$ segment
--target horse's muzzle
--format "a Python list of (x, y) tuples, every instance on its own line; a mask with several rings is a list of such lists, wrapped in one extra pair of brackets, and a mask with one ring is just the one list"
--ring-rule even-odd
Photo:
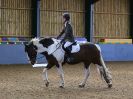
[(36, 60), (32, 60), (29, 62), (33, 65), (38, 62)]

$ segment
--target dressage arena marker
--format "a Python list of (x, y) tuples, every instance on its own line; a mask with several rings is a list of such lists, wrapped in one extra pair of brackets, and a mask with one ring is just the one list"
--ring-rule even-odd
[(48, 65), (46, 64), (35, 64), (31, 66), (35, 67), (46, 67)]

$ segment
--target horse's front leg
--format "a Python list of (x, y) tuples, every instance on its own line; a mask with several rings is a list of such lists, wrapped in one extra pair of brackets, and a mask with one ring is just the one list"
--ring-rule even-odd
[(56, 66), (57, 68), (58, 74), (59, 72), (60, 80), (60, 86), (59, 84), (60, 88), (63, 88), (64, 86), (64, 73), (62, 67), (62, 63), (58, 63)]
[(48, 75), (47, 72), (47, 68), (44, 68), (43, 71), (42, 76), (46, 86), (47, 88), (49, 85)]

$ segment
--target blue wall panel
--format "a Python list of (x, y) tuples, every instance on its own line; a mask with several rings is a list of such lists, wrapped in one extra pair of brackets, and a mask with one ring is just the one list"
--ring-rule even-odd
[[(99, 44), (101, 48), (103, 57), (105, 61), (133, 61), (133, 45), (131, 44)], [(10, 45), (2, 44), (4, 45), (0, 45), (0, 64), (27, 64), (28, 62), (26, 54), (24, 51), (24, 45), (20, 44), (16, 44), (16, 45), (14, 44)], [(45, 60), (45, 58), (41, 58), (43, 59), (39, 59), (37, 60), (41, 63), (42, 62), (47, 62), (43, 60)], [(42, 56), (40, 55), (38, 55), (38, 58)]]
[(102, 50), (103, 57), (105, 61), (133, 61), (133, 45), (131, 44), (99, 44)]
[[(25, 64), (29, 63), (27, 57), (27, 56), (24, 50), (24, 45), (20, 44), (15, 44), (17, 45), (14, 44), (10, 45), (2, 44), (4, 45), (0, 45), (0, 64)], [(38, 60), (40, 62), (45, 62), (43, 61), (47, 59), (43, 58)], [(42, 55), (38, 55), (38, 59), (40, 57), (42, 57)]]

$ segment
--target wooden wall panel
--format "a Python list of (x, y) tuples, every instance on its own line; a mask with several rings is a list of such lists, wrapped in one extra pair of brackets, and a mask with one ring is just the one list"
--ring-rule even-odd
[(74, 29), (74, 35), (78, 37), (80, 36), (80, 37), (84, 35), (84, 1), (82, 0), (41, 0), (41, 35), (42, 37), (47, 36), (55, 36), (59, 35), (60, 31), (61, 32), (63, 24), (62, 14), (65, 12), (69, 12), (71, 16), (71, 22)]
[(101, 41), (100, 40), (100, 39), (105, 38), (129, 38), (130, 35), (129, 30), (129, 15), (130, 17), (129, 8), (129, 0), (99, 0), (96, 4), (95, 2), (94, 9), (94, 36), (95, 42)]
[(32, 12), (31, 3), (32, 0), (1, 0), (0, 11), (0, 36), (10, 36), (25, 37), (30, 37), (31, 35), (31, 17), (32, 13), (30, 12)]

